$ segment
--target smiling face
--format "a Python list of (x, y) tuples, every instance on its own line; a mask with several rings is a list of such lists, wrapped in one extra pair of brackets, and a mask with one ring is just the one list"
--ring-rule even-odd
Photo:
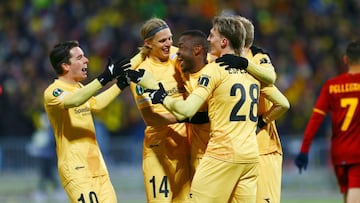
[(70, 64), (63, 63), (64, 70), (67, 72), (67, 78), (73, 81), (74, 82), (78, 82), (83, 80), (87, 78), (88, 58), (84, 56), (84, 54), (81, 48), (79, 47), (75, 47), (70, 50), (70, 54), (71, 56), (69, 60), (70, 62)]
[(170, 51), (170, 47), (172, 46), (173, 42), (172, 38), (172, 34), (169, 28), (168, 28), (161, 30), (154, 35), (154, 37), (148, 40), (145, 40), (145, 45), (151, 49), (150, 53), (150, 57), (152, 57), (158, 59), (158, 60), (163, 62), (168, 60), (169, 59)]
[(178, 52), (177, 50), (178, 59), (180, 62), (181, 67), (183, 72), (194, 72), (191, 70), (195, 67), (194, 64), (194, 54), (193, 49), (194, 47), (192, 41), (189, 36), (184, 35), (186, 36), (180, 36), (178, 43)]
[(224, 42), (225, 38), (220, 34), (216, 28), (217, 27), (213, 27), (210, 31), (210, 33), (207, 39), (210, 45), (210, 48), (209, 53), (215, 56), (220, 56), (223, 48), (222, 47), (224, 46)]

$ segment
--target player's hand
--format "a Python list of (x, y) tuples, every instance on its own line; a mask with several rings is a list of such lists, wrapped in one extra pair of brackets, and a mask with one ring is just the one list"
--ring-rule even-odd
[(129, 80), (135, 83), (138, 83), (143, 78), (145, 71), (144, 69), (139, 69), (139, 71), (129, 69), (124, 72), (126, 72), (126, 76), (127, 76)]
[(108, 61), (105, 69), (97, 78), (102, 85), (105, 86), (106, 84), (114, 79), (123, 75), (125, 75), (125, 70), (131, 67), (130, 61), (127, 59), (122, 58), (118, 60), (114, 63), (112, 63), (112, 61), (111, 57), (108, 57)]
[(124, 75), (117, 77), (117, 83), (116, 83), (119, 88), (123, 91), (125, 88), (129, 86), (129, 82), (128, 78)]
[(261, 114), (258, 118), (257, 127), (259, 129), (261, 129), (267, 124), (263, 119)]
[(158, 104), (161, 103), (162, 105), (165, 98), (167, 95), (167, 94), (162, 84), (163, 83), (159, 83), (159, 89), (157, 90), (146, 90), (151, 92), (150, 93), (149, 95), (152, 101), (152, 104)]
[(296, 166), (298, 167), (300, 175), (302, 171), (303, 168), (304, 172), (307, 168), (308, 162), (308, 155), (309, 154), (300, 152), (296, 157), (294, 161)]
[(226, 66), (225, 69), (227, 70), (231, 68), (234, 68), (242, 70), (247, 68), (248, 66), (248, 61), (246, 58), (239, 56), (238, 56), (231, 54), (226, 54), (220, 57), (215, 60), (216, 63), (220, 63), (220, 66)]
[(126, 71), (131, 69), (131, 67), (130, 60), (126, 58), (121, 58), (114, 63), (114, 68), (113, 79), (120, 77), (125, 77), (126, 75)]

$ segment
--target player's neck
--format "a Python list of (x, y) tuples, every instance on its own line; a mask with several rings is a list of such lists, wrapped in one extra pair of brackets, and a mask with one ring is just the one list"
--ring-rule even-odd
[(236, 55), (235, 51), (231, 49), (225, 49), (221, 52), (220, 57), (226, 54), (229, 54)]
[(71, 84), (76, 84), (79, 82), (77, 81), (76, 81), (73, 79), (69, 77), (66, 77), (64, 74), (63, 76), (59, 76), (58, 79), (64, 82)]
[(360, 64), (355, 64), (357, 65), (350, 65), (348, 71), (348, 73), (353, 74), (355, 74), (360, 73)]

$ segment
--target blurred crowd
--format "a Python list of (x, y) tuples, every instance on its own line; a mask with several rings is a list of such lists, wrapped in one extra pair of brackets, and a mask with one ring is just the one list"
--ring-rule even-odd
[[(302, 134), (321, 86), (327, 79), (346, 70), (342, 62), (342, 56), (347, 43), (360, 35), (360, 3), (355, 0), (306, 0), (302, 1), (276, 0), (158, 0), (98, 0), (94, 1), (76, 0), (5, 0), (0, 3), (0, 131), (0, 135), (28, 135), (35, 131), (39, 125), (38, 120), (43, 111), (42, 96), (44, 88), (56, 77), (48, 59), (48, 52), (59, 41), (74, 39), (79, 41), (90, 61), (89, 66), (90, 75), (89, 80), (94, 78), (104, 67), (108, 56), (117, 57), (134, 55), (142, 44), (139, 33), (141, 25), (144, 21), (154, 16), (165, 19), (171, 27), (176, 43), (178, 34), (187, 29), (199, 29), (208, 34), (212, 17), (221, 13), (238, 14), (251, 19), (255, 26), (255, 44), (260, 46), (270, 53), (274, 65), (278, 74), (276, 85), (283, 91), (290, 101), (291, 107), (284, 117), (278, 121), (280, 134)], [(96, 117), (114, 134), (125, 134), (130, 129), (140, 125), (142, 121), (129, 91), (125, 91), (108, 109)]]

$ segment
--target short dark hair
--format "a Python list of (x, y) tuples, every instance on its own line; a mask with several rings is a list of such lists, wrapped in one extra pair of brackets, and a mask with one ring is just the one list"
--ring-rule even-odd
[(204, 51), (204, 53), (207, 53), (209, 48), (209, 47), (206, 34), (200, 30), (193, 29), (195, 30), (187, 30), (181, 33), (180, 36), (191, 36), (193, 39), (193, 43), (194, 43), (203, 47)]
[(351, 64), (355, 64), (360, 63), (360, 39), (353, 41), (349, 43), (346, 49), (346, 54), (348, 58), (348, 63)]
[(54, 69), (58, 75), (61, 75), (63, 72), (63, 70), (61, 66), (64, 63), (70, 64), (70, 59), (69, 61), (70, 57), (71, 59), (70, 50), (75, 47), (79, 47), (79, 42), (75, 40), (70, 40), (72, 41), (67, 41), (56, 44), (51, 51), (49, 55), (50, 61)]

